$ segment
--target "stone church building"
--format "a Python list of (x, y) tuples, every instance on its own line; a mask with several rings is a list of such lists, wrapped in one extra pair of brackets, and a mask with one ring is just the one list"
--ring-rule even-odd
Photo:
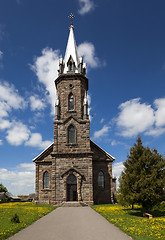
[(55, 84), (57, 92), (57, 96), (55, 104), (54, 135), (54, 142), (38, 156), (33, 160), (36, 165), (36, 200), (41, 203), (48, 203), (53, 205), (62, 203), (68, 201), (76, 201), (87, 204), (113, 203), (115, 179), (112, 178), (112, 163), (115, 159), (96, 144), (90, 140), (90, 122), (88, 112), (88, 101), (87, 97), (88, 85), (88, 79), (86, 76), (86, 67), (82, 57), (78, 57), (76, 42), (74, 37), (73, 24), (71, 23), (69, 36), (64, 59), (61, 57), (59, 60), (58, 78), (55, 80)]

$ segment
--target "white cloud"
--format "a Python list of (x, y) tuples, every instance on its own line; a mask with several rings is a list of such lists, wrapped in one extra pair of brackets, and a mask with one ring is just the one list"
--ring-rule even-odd
[(103, 117), (100, 121), (100, 123), (103, 123), (105, 119)]
[(89, 42), (84, 42), (80, 44), (77, 49), (78, 50), (78, 54), (79, 56), (83, 56), (84, 60), (84, 61), (89, 67), (94, 68), (98, 67), (100, 63), (99, 62), (98, 56), (97, 58), (95, 51), (95, 48), (93, 44)]
[(11, 108), (7, 103), (0, 100), (0, 118), (7, 117), (8, 117), (8, 114), (11, 110)]
[(37, 147), (43, 149), (44, 149), (49, 146), (52, 142), (53, 141), (44, 141), (43, 142), (42, 137), (40, 133), (33, 133), (32, 132), (31, 137), (25, 144), (27, 146)]
[(52, 113), (53, 115), (55, 110), (54, 106), (56, 97), (56, 91), (54, 83), (54, 81), (57, 77), (58, 75), (58, 71), (57, 73), (59, 60), (60, 55), (59, 50), (54, 50), (51, 48), (50, 48), (47, 47), (42, 50), (42, 55), (38, 57), (35, 58), (34, 63), (35, 64), (31, 65), (31, 69), (35, 72), (38, 78), (39, 82), (41, 82), (46, 88), (48, 95), (48, 100), (52, 107)]
[(3, 53), (0, 49), (0, 61), (3, 57)]
[(116, 162), (118, 163), (114, 163), (112, 169), (113, 178), (114, 177), (118, 178), (117, 179), (116, 184), (118, 188), (119, 184), (118, 180), (122, 171), (123, 171), (124, 167), (123, 162)]
[(18, 90), (13, 86), (15, 85), (10, 84), (7, 82), (0, 82), (0, 102), (5, 103), (8, 108), (21, 109), (25, 108), (26, 104), (26, 103), (22, 97), (18, 94)]
[(156, 106), (157, 110), (155, 113), (156, 121), (156, 126), (159, 127), (165, 126), (165, 98), (158, 98), (160, 99), (156, 99), (154, 102), (155, 106)]
[(104, 136), (108, 133), (110, 127), (106, 125), (104, 125), (102, 129), (98, 131), (95, 131), (93, 138), (95, 139), (100, 138)]
[(26, 125), (25, 125), (21, 122), (13, 122), (11, 128), (7, 130), (7, 134), (6, 138), (7, 140), (11, 145), (18, 146), (22, 144), (26, 141), (28, 140), (30, 133), (30, 132)]
[(0, 138), (0, 145), (3, 145), (3, 142)]
[(0, 130), (2, 130), (10, 128), (10, 127), (12, 124), (9, 120), (3, 119), (0, 118)]
[(42, 110), (45, 108), (45, 104), (42, 99), (39, 99), (39, 96), (33, 95), (35, 96), (31, 96), (30, 98), (30, 102), (31, 110), (34, 111), (39, 110), (37, 111)]
[(140, 98), (136, 98), (121, 104), (119, 107), (120, 111), (119, 115), (116, 121), (119, 128), (120, 132), (119, 134), (125, 137), (130, 137), (135, 136), (140, 133), (144, 132), (148, 130), (153, 126), (155, 118), (154, 115), (154, 111), (151, 106), (145, 103), (140, 103)]
[[(35, 190), (34, 191), (35, 182), (35, 178), (34, 167), (32, 168), (32, 164), (24, 163), (22, 164), (25, 170), (26, 168), (26, 171), (18, 171), (18, 168), (20, 168), (21, 164), (11, 171), (7, 169), (1, 168), (0, 171), (0, 181), (3, 185), (7, 187), (8, 191), (12, 193), (17, 195), (33, 193)], [(27, 166), (29, 166), (29, 170), (28, 168)], [(34, 166), (34, 163), (33, 165)]]
[(79, 0), (80, 8), (78, 12), (79, 12), (79, 14), (83, 15), (93, 10), (95, 7), (94, 3), (90, 0)]
[(156, 137), (161, 135), (165, 133), (165, 128), (158, 128), (152, 129), (152, 128), (148, 130), (145, 134), (145, 135), (152, 136), (156, 136)]
[(33, 163), (22, 163), (18, 165), (17, 168), (20, 169), (28, 171), (34, 171), (35, 169), (35, 164)]
[(165, 133), (165, 98), (161, 98), (157, 99), (154, 101), (154, 105), (155, 109), (150, 105), (146, 103), (142, 103), (140, 102), (140, 98), (136, 98), (125, 102), (120, 105), (119, 107), (120, 111), (116, 121), (118, 128), (119, 129), (118, 134), (125, 137), (132, 137), (137, 135), (141, 133), (144, 133), (145, 135), (154, 136), (158, 136)]

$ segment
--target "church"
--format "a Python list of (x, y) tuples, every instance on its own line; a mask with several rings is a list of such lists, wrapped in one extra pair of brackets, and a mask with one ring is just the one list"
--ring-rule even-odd
[(61, 57), (59, 60), (58, 78), (55, 80), (56, 94), (54, 128), (54, 142), (38, 156), (34, 160), (36, 167), (36, 174), (35, 187), (36, 201), (40, 203), (48, 203), (52, 205), (60, 205), (66, 202), (77, 202), (89, 205), (94, 204), (109, 203), (113, 203), (114, 199), (116, 179), (112, 177), (112, 164), (115, 159), (90, 139), (90, 123), (88, 111), (88, 101), (87, 97), (88, 85), (88, 79), (86, 76), (86, 65), (83, 61), (82, 57), (78, 55), (76, 43), (74, 35), (74, 28), (71, 21), (69, 36), (64, 59)]

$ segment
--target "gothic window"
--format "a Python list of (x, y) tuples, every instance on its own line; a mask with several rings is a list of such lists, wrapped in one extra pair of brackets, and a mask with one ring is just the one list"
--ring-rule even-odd
[(99, 187), (103, 187), (104, 189), (104, 175), (102, 171), (100, 171), (98, 175), (98, 185)]
[(44, 189), (48, 189), (49, 187), (49, 175), (47, 171), (45, 173), (44, 171), (43, 180), (43, 185)]
[(74, 110), (74, 97), (72, 93), (69, 94), (68, 103), (68, 110)]
[(76, 131), (75, 127), (71, 124), (68, 128), (68, 143), (76, 143)]

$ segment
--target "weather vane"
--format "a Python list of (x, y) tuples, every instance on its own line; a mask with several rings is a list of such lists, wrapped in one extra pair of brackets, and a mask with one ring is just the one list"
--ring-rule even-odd
[(74, 17), (75, 19), (75, 16), (71, 13), (68, 17), (70, 18), (71, 24), (72, 25), (73, 25), (73, 21), (72, 21)]

